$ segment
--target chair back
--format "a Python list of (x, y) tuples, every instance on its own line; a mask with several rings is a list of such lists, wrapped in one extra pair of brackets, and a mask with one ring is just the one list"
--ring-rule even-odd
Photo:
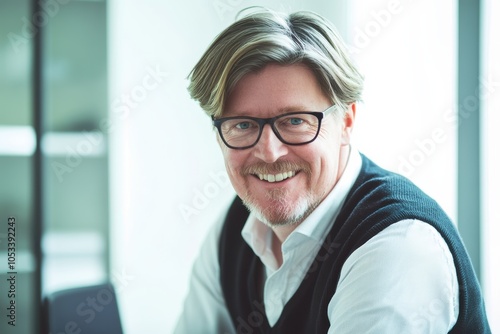
[(107, 283), (98, 285), (68, 289), (55, 292), (46, 297), (44, 301), (44, 305), (46, 333), (51, 334), (75, 333), (88, 334), (123, 334), (115, 291), (112, 284)]

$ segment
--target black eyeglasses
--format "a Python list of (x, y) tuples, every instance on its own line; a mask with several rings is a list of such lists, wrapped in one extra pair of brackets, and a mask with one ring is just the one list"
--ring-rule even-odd
[(303, 145), (313, 142), (317, 137), (319, 133), (322, 119), (327, 115), (336, 109), (336, 104), (321, 112), (293, 112), (284, 114), (270, 118), (260, 118), (245, 116), (228, 117), (217, 119), (212, 118), (213, 124), (218, 130), (219, 134), (226, 146), (233, 149), (246, 149), (255, 146), (258, 142), (261, 136), (264, 125), (269, 124), (279, 140), (288, 145)]

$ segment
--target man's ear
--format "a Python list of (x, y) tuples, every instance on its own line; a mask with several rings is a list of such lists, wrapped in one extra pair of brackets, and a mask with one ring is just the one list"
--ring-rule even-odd
[(343, 123), (343, 128), (341, 142), (342, 145), (349, 145), (351, 142), (352, 134), (355, 121), (356, 109), (356, 103), (354, 102), (349, 105), (349, 106), (344, 116)]

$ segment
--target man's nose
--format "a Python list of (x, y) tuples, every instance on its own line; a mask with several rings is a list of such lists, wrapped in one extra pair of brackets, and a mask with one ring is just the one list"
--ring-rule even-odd
[(282, 142), (276, 135), (273, 131), (270, 125), (266, 124), (263, 128), (261, 136), (258, 143), (254, 146), (254, 155), (258, 158), (267, 163), (273, 163), (283, 156), (288, 153), (288, 146)]

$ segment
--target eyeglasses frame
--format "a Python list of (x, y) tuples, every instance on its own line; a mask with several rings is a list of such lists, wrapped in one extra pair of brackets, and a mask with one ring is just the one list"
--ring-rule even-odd
[[(321, 127), (322, 119), (335, 110), (337, 105), (333, 105), (323, 111), (316, 112), (310, 111), (299, 111), (286, 113), (270, 118), (260, 118), (248, 116), (235, 116), (216, 119), (216, 118), (212, 116), (212, 120), (213, 126), (217, 128), (221, 139), (228, 148), (239, 150), (247, 149), (255, 146), (259, 142), (265, 125), (269, 124), (273, 132), (281, 142), (287, 145), (299, 146), (308, 144), (314, 141), (318, 137)], [(275, 121), (278, 119), (287, 116), (294, 115), (297, 114), (309, 114), (317, 117), (318, 121), (318, 128), (314, 137), (309, 141), (298, 143), (291, 143), (284, 140), (275, 127)], [(232, 120), (234, 119), (248, 119), (256, 122), (259, 126), (259, 133), (254, 143), (243, 147), (236, 147), (228, 144), (223, 136), (221, 127), (222, 123), (228, 120)]]

